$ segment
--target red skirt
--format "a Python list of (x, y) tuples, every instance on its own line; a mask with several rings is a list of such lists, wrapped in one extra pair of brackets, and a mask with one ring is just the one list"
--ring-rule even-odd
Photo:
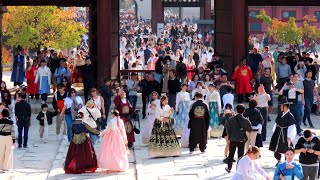
[(126, 132), (128, 143), (131, 143), (135, 142), (134, 131), (134, 127), (132, 121), (127, 117), (121, 117), (121, 118), (124, 122), (124, 124)]
[(89, 172), (95, 172), (97, 168), (97, 159), (94, 148), (89, 137), (86, 136), (86, 140), (81, 144), (75, 144), (75, 143), (71, 141), (68, 151), (65, 163), (64, 169), (66, 174), (79, 174)]

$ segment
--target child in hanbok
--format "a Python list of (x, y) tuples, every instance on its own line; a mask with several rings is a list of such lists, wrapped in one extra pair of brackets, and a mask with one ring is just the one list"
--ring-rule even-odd
[(281, 163), (278, 164), (275, 170), (274, 176), (274, 180), (291, 179), (289, 180), (293, 179), (292, 180), (296, 178), (301, 179), (304, 177), (302, 167), (299, 163), (295, 162), (294, 163), (295, 150), (291, 147), (289, 147), (286, 152), (285, 154), (286, 160), (285, 162)]
[(188, 87), (187, 86), (186, 84), (182, 84), (181, 88), (182, 90), (177, 94), (176, 99), (176, 104), (175, 108), (176, 112), (175, 117), (174, 127), (176, 134), (180, 134), (181, 135), (184, 128), (185, 128), (185, 124), (188, 124), (188, 115), (190, 108), (190, 101), (191, 103), (190, 95), (187, 91), (186, 93)]
[(35, 81), (33, 82), (38, 83), (39, 88), (38, 93), (39, 94), (41, 94), (42, 104), (45, 104), (47, 100), (47, 96), (50, 92), (51, 74), (51, 73), (50, 69), (46, 66), (46, 62), (45, 60), (41, 60), (40, 66), (38, 69)]
[(231, 180), (256, 180), (260, 178), (261, 179), (262, 178), (267, 180), (271, 180), (271, 179), (265, 171), (257, 164), (255, 160), (260, 156), (260, 152), (258, 147), (254, 146), (253, 147), (249, 149), (247, 153), (238, 161), (236, 172), (232, 177)]
[[(220, 95), (218, 91), (216, 91), (215, 86), (214, 84), (210, 84), (209, 87), (209, 91), (207, 91), (206, 97), (206, 101), (208, 105), (209, 109), (210, 117), (210, 125), (209, 123), (210, 129), (209, 127), (210, 132), (210, 136), (214, 136), (213, 137), (217, 136), (217, 134), (215, 132), (219, 126), (219, 116), (221, 112), (221, 100)], [(218, 135), (219, 137), (221, 133), (219, 132), (218, 131)]]
[(38, 90), (38, 83), (36, 82), (35, 81), (38, 68), (37, 64), (37, 60), (33, 60), (33, 62), (32, 66), (28, 69), (26, 73), (27, 85), (26, 93), (30, 94), (32, 100), (34, 97), (35, 96), (37, 100), (39, 99)]
[(68, 153), (67, 154), (65, 163), (64, 168), (66, 174), (79, 174), (89, 172), (95, 172), (98, 166), (97, 165), (97, 160), (94, 148), (90, 139), (88, 135), (87, 136), (87, 132), (91, 132), (97, 135), (101, 133), (97, 130), (92, 128), (87, 124), (83, 122), (84, 114), (81, 112), (79, 112), (76, 119), (75, 120), (72, 125), (72, 140), (68, 149)]
[(174, 129), (172, 128), (172, 124), (171, 119), (173, 115), (174, 110), (168, 105), (168, 99), (166, 96), (162, 96), (160, 100), (160, 107), (161, 109), (159, 114), (155, 119), (154, 125), (152, 131), (148, 147), (148, 151), (150, 156), (159, 157), (167, 157), (178, 156), (181, 154), (180, 149), (180, 145), (175, 133)]
[(102, 134), (103, 140), (98, 158), (98, 164), (99, 168), (108, 170), (109, 171), (125, 171), (127, 170), (129, 166), (128, 157), (127, 145), (128, 145), (127, 137), (123, 120), (121, 120), (119, 115), (119, 111), (115, 110), (114, 109), (111, 113), (112, 118), (109, 122), (106, 128)]
[(150, 137), (152, 130), (154, 124), (155, 118), (160, 111), (160, 101), (158, 98), (158, 93), (154, 91), (153, 93), (152, 91), (152, 98), (153, 98), (150, 103), (147, 109), (146, 122), (144, 127), (141, 132), (142, 136), (142, 143), (145, 144), (149, 144)]

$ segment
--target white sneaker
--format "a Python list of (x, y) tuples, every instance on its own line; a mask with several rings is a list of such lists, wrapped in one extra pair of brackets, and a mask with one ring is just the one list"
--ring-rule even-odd
[(41, 144), (43, 141), (43, 139), (41, 137), (40, 140)]
[(56, 139), (57, 141), (60, 140), (61, 135), (59, 133), (57, 136), (56, 134)]
[(48, 140), (44, 139), (44, 143), (47, 143), (47, 141)]
[(67, 135), (64, 135), (63, 138), (65, 140), (67, 140), (68, 139)]

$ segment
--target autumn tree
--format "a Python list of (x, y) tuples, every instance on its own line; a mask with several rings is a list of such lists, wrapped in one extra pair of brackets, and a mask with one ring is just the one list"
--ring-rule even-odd
[(87, 32), (87, 29), (78, 22), (73, 21), (73, 17), (74, 13), (72, 9), (62, 9), (55, 6), (21, 6), (17, 7), (7, 7), (8, 12), (3, 15), (3, 24), (2, 24), (4, 36), (8, 36), (9, 37), (6, 44), (10, 46), (16, 45), (20, 45), (27, 48), (39, 48), (43, 46), (62, 50), (80, 45), (82, 35)]

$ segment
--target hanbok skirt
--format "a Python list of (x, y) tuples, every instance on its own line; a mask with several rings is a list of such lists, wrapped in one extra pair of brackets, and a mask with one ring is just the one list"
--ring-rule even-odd
[(217, 128), (219, 125), (219, 120), (218, 107), (218, 103), (216, 102), (209, 102), (209, 106), (210, 120), (210, 124), (209, 124), (212, 129)]
[(129, 116), (122, 116), (121, 119), (123, 120), (126, 132), (127, 138), (129, 144), (132, 143), (136, 142), (135, 141), (134, 131), (134, 127), (132, 121), (127, 117)]
[(175, 121), (173, 126), (176, 134), (177, 134), (181, 135), (184, 128), (185, 128), (185, 124), (189, 123), (188, 122), (189, 117), (190, 103), (189, 101), (181, 101), (178, 106), (178, 112), (180, 113), (176, 113), (174, 119), (175, 117)]
[(115, 171), (125, 171), (128, 169), (129, 165), (127, 151), (125, 143), (123, 140), (121, 133), (119, 130), (110, 130), (110, 131), (106, 133), (103, 137), (103, 142), (101, 146), (100, 152), (98, 156), (98, 167), (102, 169), (105, 169)]
[(180, 149), (180, 145), (173, 128), (172, 127), (170, 122), (163, 122), (157, 119), (156, 119), (153, 127), (149, 143), (148, 150), (150, 156), (161, 157), (165, 157), (178, 156), (181, 154)]
[(38, 89), (38, 94), (49, 94), (50, 92), (50, 85), (48, 81), (48, 76), (42, 76), (40, 79), (39, 86), (38, 84), (39, 91)]
[(182, 133), (181, 140), (181, 147), (187, 148), (189, 147), (189, 143), (190, 129), (188, 127), (189, 119), (187, 119), (184, 126)]
[(155, 116), (153, 115), (148, 115), (147, 114), (146, 119), (145, 125), (141, 132), (142, 136), (142, 143), (145, 144), (149, 144), (151, 134), (155, 120)]
[(87, 135), (86, 139), (83, 143), (79, 144), (75, 144), (72, 140), (71, 142), (68, 151), (65, 163), (64, 169), (66, 174), (78, 174), (88, 172), (95, 172), (97, 168), (97, 160), (94, 148), (90, 139)]

